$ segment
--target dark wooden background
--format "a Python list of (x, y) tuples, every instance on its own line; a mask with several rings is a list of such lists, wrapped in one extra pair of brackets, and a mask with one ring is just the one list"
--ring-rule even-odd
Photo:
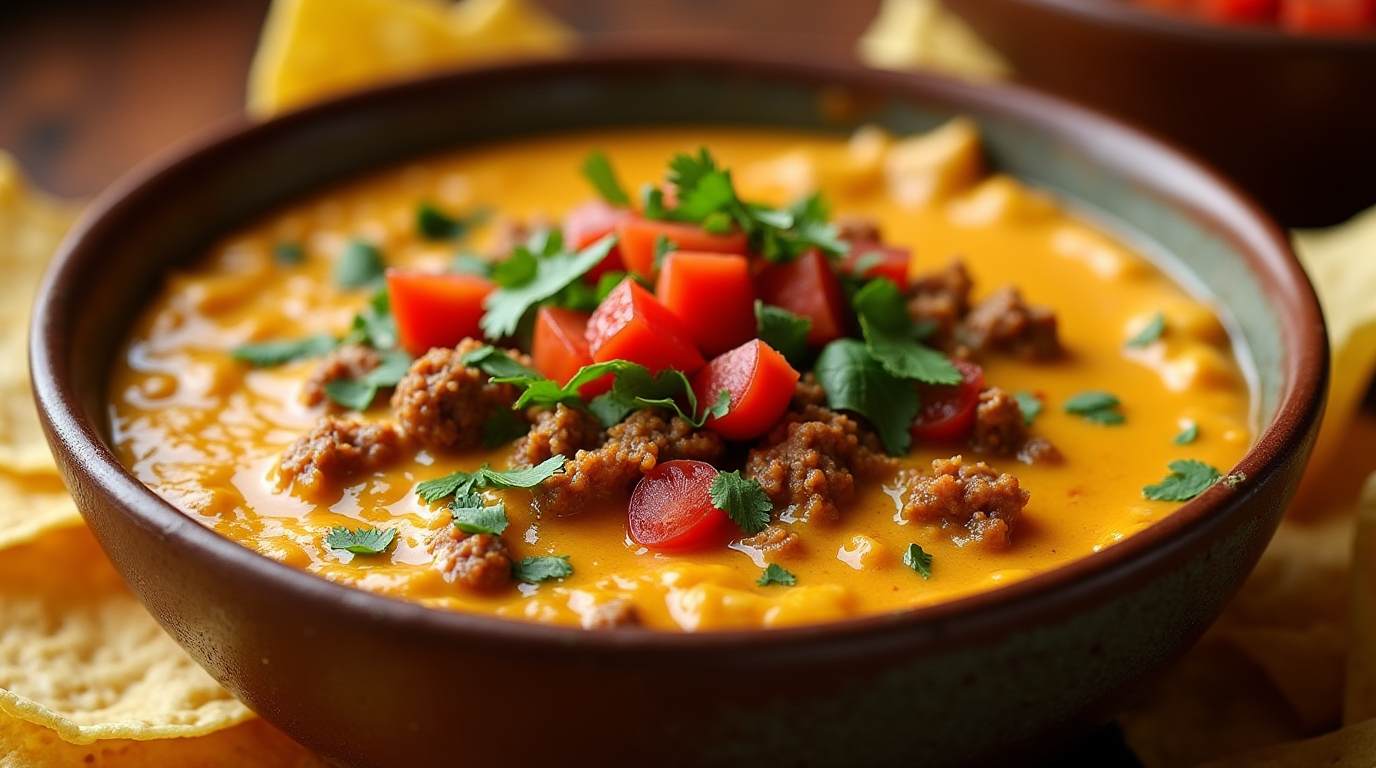
[[(0, 0), (0, 149), (12, 152), (39, 187), (67, 197), (91, 197), (141, 160), (201, 128), (242, 111), (245, 78), (269, 0)], [(880, 0), (534, 0), (582, 34), (587, 45), (629, 38), (672, 42), (685, 39), (791, 52), (801, 57), (852, 55), (855, 41), (875, 15)], [(1114, 726), (1107, 726), (1052, 764), (1059, 767), (1139, 768)]]

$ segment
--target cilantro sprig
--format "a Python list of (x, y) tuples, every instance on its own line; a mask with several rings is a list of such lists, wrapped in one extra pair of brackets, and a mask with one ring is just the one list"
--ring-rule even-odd
[(1189, 445), (1197, 440), (1199, 433), (1199, 428), (1196, 422), (1190, 421), (1186, 427), (1173, 438), (1173, 442), (1177, 445)]
[(254, 367), (274, 367), (299, 360), (323, 356), (333, 350), (339, 344), (334, 337), (327, 335), (317, 335), (295, 340), (259, 342), (243, 344), (232, 349), (229, 354), (233, 359), (250, 364)]
[(1160, 339), (1166, 327), (1166, 320), (1163, 313), (1157, 312), (1139, 332), (1126, 342), (1126, 346), (1133, 348), (1145, 348)]
[(395, 540), (397, 532), (395, 528), (383, 529), (364, 527), (353, 530), (346, 527), (338, 526), (331, 528), (324, 538), (324, 543), (332, 549), (347, 551), (355, 554), (368, 555), (380, 554)]
[(545, 580), (563, 578), (573, 575), (574, 570), (569, 561), (569, 556), (547, 556), (545, 557), (526, 557), (512, 566), (512, 576), (518, 580), (530, 583), (537, 583)]
[(398, 350), (387, 350), (380, 353), (381, 363), (358, 379), (337, 379), (327, 382), (324, 387), (325, 393), (330, 400), (351, 410), (362, 411), (368, 409), (380, 390), (396, 386), (406, 375), (412, 362), (408, 353)]
[(754, 535), (764, 530), (768, 526), (773, 505), (758, 481), (742, 477), (739, 471), (719, 473), (710, 486), (709, 493), (713, 506), (722, 511), (748, 535)]
[(358, 288), (378, 285), (384, 277), (386, 264), (381, 251), (376, 245), (362, 239), (354, 239), (349, 242), (340, 255), (334, 269), (334, 277), (339, 286), (345, 288)]
[(870, 355), (887, 371), (897, 377), (937, 385), (955, 385), (962, 381), (961, 373), (944, 354), (921, 343), (917, 335), (921, 330), (913, 321), (906, 308), (906, 302), (898, 286), (886, 277), (870, 281), (855, 294), (852, 300)]
[(762, 587), (772, 585), (790, 586), (795, 586), (797, 582), (796, 576), (776, 563), (769, 563), (763, 572), (761, 576), (757, 579), (756, 584)]
[(466, 534), (484, 534), (500, 536), (510, 524), (503, 503), (488, 504), (479, 493), (471, 490), (457, 496), (450, 506), (454, 526)]
[(932, 575), (931, 567), (933, 559), (932, 555), (925, 552), (921, 546), (915, 543), (911, 543), (902, 555), (902, 561), (904, 565), (910, 568), (922, 576), (924, 580), (929, 580)]
[[(533, 267), (528, 273), (508, 276), (505, 283), (484, 300), (485, 312), (479, 323), (487, 338), (498, 339), (513, 335), (526, 313), (538, 304), (555, 296), (602, 261), (616, 243), (616, 235), (607, 235), (578, 252), (570, 252), (562, 248), (562, 244), (545, 255), (540, 255), (540, 250), (525, 248), (526, 256), (515, 256)], [(522, 254), (522, 249), (518, 248), (516, 254)]]
[(1142, 489), (1144, 497), (1150, 500), (1175, 501), (1187, 501), (1198, 496), (1222, 478), (1222, 473), (1206, 463), (1191, 459), (1171, 461), (1168, 465), (1171, 473), (1159, 483), (1146, 486)]
[(623, 207), (629, 206), (630, 200), (624, 188), (619, 181), (609, 160), (601, 150), (594, 149), (587, 157), (582, 168), (582, 173), (602, 198), (612, 205)]
[(758, 299), (755, 303), (755, 313), (757, 321), (757, 334), (760, 340), (782, 354), (795, 369), (804, 369), (809, 359), (809, 354), (806, 342), (807, 336), (812, 324), (811, 318), (797, 315), (782, 308), (766, 304)]
[(1088, 422), (1101, 425), (1110, 426), (1124, 424), (1125, 418), (1121, 410), (1121, 402), (1115, 395), (1102, 391), (1091, 390), (1075, 394), (1063, 404), (1063, 409), (1068, 413), (1080, 416)]
[(421, 482), (415, 491), (427, 503), (434, 503), (450, 496), (464, 496), (479, 489), (487, 488), (498, 489), (533, 488), (553, 476), (564, 471), (565, 456), (557, 455), (535, 466), (503, 470), (493, 470), (486, 465), (473, 472), (455, 472), (443, 477)]
[(422, 202), (416, 209), (415, 221), (417, 234), (425, 240), (436, 241), (458, 240), (464, 238), (475, 225), (482, 221), (485, 216), (481, 211), (467, 218), (451, 216), (440, 210), (430, 202)]
[(877, 431), (886, 451), (895, 456), (906, 454), (912, 440), (909, 428), (920, 408), (919, 394), (913, 384), (890, 373), (870, 353), (864, 342), (852, 339), (840, 339), (827, 345), (817, 359), (814, 369), (815, 376), (827, 394), (828, 403), (833, 409), (853, 411), (868, 419)]
[(1041, 413), (1043, 409), (1043, 403), (1040, 397), (1031, 391), (1019, 391), (1014, 393), (1014, 398), (1017, 403), (1022, 414), (1025, 426), (1030, 426), (1033, 422)]

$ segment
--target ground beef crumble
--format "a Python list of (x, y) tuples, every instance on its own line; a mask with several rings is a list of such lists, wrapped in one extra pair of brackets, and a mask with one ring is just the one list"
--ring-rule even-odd
[[(743, 475), (758, 482), (782, 514), (799, 519), (837, 519), (840, 509), (854, 499), (856, 477), (873, 477), (892, 470), (897, 464), (882, 452), (876, 437), (852, 418), (818, 405), (808, 404), (799, 410), (790, 411), (749, 454)], [(809, 400), (808, 385), (801, 384), (794, 399)]]
[(997, 387), (984, 389), (980, 394), (970, 444), (972, 449), (979, 453), (990, 453), (1003, 456), (1015, 456), (1025, 463), (1059, 463), (1062, 459), (1058, 450), (1045, 438), (1031, 434), (1016, 398)]
[(623, 598), (614, 598), (595, 605), (589, 610), (581, 615), (581, 625), (584, 629), (597, 630), (615, 629), (639, 626), (640, 622), (639, 616), (634, 605), (630, 600)]
[(742, 540), (740, 544), (745, 547), (756, 550), (770, 560), (794, 557), (799, 556), (804, 544), (798, 535), (782, 525), (770, 524), (761, 532)]
[[(463, 341), (455, 348), (434, 348), (415, 361), (407, 374), (397, 386), (391, 401), (396, 420), (404, 434), (429, 448), (454, 449), (475, 448), (483, 443), (483, 426), (501, 409), (511, 409), (520, 392), (513, 384), (492, 384), (487, 375), (460, 362), (462, 355), (483, 346), (483, 342), (469, 338)], [(509, 351), (510, 356), (526, 365), (531, 365), (528, 357)], [(515, 413), (514, 418), (524, 419), (523, 414)]]
[(907, 306), (910, 317), (917, 323), (933, 323), (935, 330), (927, 341), (933, 346), (948, 352), (954, 352), (957, 328), (970, 310), (970, 295), (973, 283), (962, 261), (955, 259), (944, 269), (919, 276), (909, 285)]
[(429, 548), (433, 556), (433, 564), (447, 582), (456, 583), (477, 591), (494, 591), (508, 584), (511, 578), (512, 560), (504, 543), (499, 537), (486, 534), (465, 534), (451, 524), (433, 535), (429, 542)]
[(852, 213), (852, 214), (838, 214), (834, 220), (838, 238), (847, 242), (878, 243), (882, 242), (882, 237), (879, 222), (875, 217)]
[(279, 465), (279, 482), (282, 486), (293, 485), (312, 494), (341, 480), (377, 469), (393, 459), (402, 440), (393, 425), (327, 417), (321, 419), (313, 429), (299, 438), (286, 449)]
[(953, 537), (954, 542), (961, 546), (975, 542), (987, 547), (1000, 548), (1007, 546), (1014, 526), (1031, 494), (1020, 488), (1016, 477), (1000, 473), (981, 462), (973, 465), (965, 465), (960, 455), (950, 459), (933, 461), (931, 474), (915, 474), (906, 479), (906, 491), (900, 516), (916, 522), (949, 524), (963, 527), (966, 531)]
[(1060, 356), (1061, 348), (1057, 333), (1057, 322), (1054, 312), (1046, 308), (1027, 305), (1016, 288), (1005, 287), (990, 295), (976, 305), (965, 317), (957, 331), (957, 343), (974, 351), (996, 350), (1029, 360), (1040, 361), (1052, 360)]
[(604, 443), (606, 436), (596, 418), (581, 410), (559, 404), (553, 409), (532, 409), (530, 416), (533, 425), (527, 435), (517, 440), (513, 447), (512, 466), (534, 466), (556, 455), (571, 457), (581, 450), (596, 448)]
[(313, 407), (319, 405), (327, 401), (326, 385), (333, 381), (347, 379), (359, 379), (382, 363), (380, 354), (370, 347), (359, 345), (348, 345), (335, 350), (325, 357), (303, 387), (301, 398), (304, 404)]
[(713, 463), (725, 452), (725, 444), (717, 434), (709, 430), (694, 428), (682, 419), (658, 409), (644, 409), (631, 414), (625, 421), (608, 429), (605, 442), (599, 447), (579, 451), (566, 463), (564, 473), (555, 475), (534, 490), (535, 503), (541, 512), (562, 516), (577, 514), (593, 504), (622, 498), (629, 493), (642, 476), (663, 460), (689, 459)]

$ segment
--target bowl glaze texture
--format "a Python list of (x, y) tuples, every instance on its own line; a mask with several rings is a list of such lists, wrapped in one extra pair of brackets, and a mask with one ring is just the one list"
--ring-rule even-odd
[[(1010, 765), (1034, 761), (1109, 719), (1202, 633), (1248, 573), (1273, 532), (1302, 471), (1322, 410), (1328, 352), (1317, 303), (1281, 232), (1231, 186), (1189, 159), (1120, 124), (1045, 96), (1010, 87), (979, 87), (942, 79), (753, 58), (625, 51), (586, 55), (564, 62), (501, 66), (404, 83), (320, 104), (259, 125), (230, 125), (126, 177), (97, 201), (61, 249), (36, 309), (31, 351), (36, 394), (49, 439), (78, 506), (117, 567), (158, 620), (211, 674), (267, 720), (342, 766), (562, 765)], [(388, 163), (489, 140), (603, 126), (728, 124), (846, 131), (870, 121), (902, 134), (928, 129), (959, 113), (974, 117), (986, 135), (989, 164), (1093, 207), (1177, 255), (1170, 266), (1207, 288), (1233, 318), (1257, 371), (1254, 395), (1263, 432), (1236, 469), (1247, 477), (1234, 488), (1216, 486), (1159, 524), (1081, 561), (989, 593), (909, 612), (804, 628), (696, 635), (636, 632), (595, 633), (438, 611), (349, 589), (265, 558), (194, 523), (131, 476), (107, 447), (106, 372), (134, 315), (168, 268), (196, 257), (218, 235), (300, 195)]]

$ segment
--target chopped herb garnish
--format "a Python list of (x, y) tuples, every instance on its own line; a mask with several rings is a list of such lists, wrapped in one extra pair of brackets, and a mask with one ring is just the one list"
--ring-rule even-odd
[(407, 373), (411, 364), (411, 357), (401, 350), (386, 350), (381, 353), (381, 363), (359, 379), (336, 379), (325, 383), (324, 392), (330, 400), (351, 410), (364, 411), (372, 404), (379, 390), (396, 386)]
[(539, 269), (539, 258), (524, 246), (517, 246), (508, 258), (495, 263), (492, 268), (491, 278), (500, 288), (516, 288), (529, 282), (535, 278)]
[(1136, 335), (1126, 342), (1127, 347), (1140, 348), (1148, 346), (1159, 339), (1165, 330), (1166, 320), (1163, 313), (1158, 312), (1151, 319)]
[(939, 385), (954, 385), (962, 382), (962, 374), (943, 353), (922, 344), (915, 337), (915, 325), (907, 311), (906, 302), (900, 290), (891, 280), (881, 278), (869, 282), (854, 295), (853, 301), (870, 355), (887, 371), (897, 377)]
[(457, 273), (474, 275), (487, 278), (492, 276), (494, 269), (493, 263), (474, 254), (465, 252), (460, 252), (454, 256), (450, 263), (450, 270)]
[(514, 359), (501, 349), (489, 344), (461, 355), (460, 362), (466, 366), (476, 368), (493, 378), (518, 378), (543, 379), (542, 375)]
[(922, 547), (912, 542), (903, 554), (902, 559), (903, 564), (918, 573), (926, 580), (930, 579), (932, 574), (931, 567), (933, 556), (925, 552)]
[(796, 315), (782, 308), (766, 304), (758, 299), (755, 304), (758, 338), (784, 356), (795, 369), (804, 369), (809, 359), (806, 341), (812, 323), (811, 318)]
[(1199, 430), (1197, 423), (1191, 421), (1182, 431), (1173, 438), (1173, 442), (1178, 445), (1188, 445), (1193, 443), (1198, 438)]
[(762, 574), (755, 583), (762, 587), (775, 584), (785, 586), (795, 586), (797, 581), (796, 576), (776, 563), (769, 563)]
[(396, 538), (396, 529), (378, 529), (362, 527), (354, 531), (342, 526), (331, 528), (324, 538), (324, 544), (333, 549), (347, 551), (356, 554), (370, 555), (382, 553)]
[(1035, 393), (1028, 391), (1018, 391), (1013, 395), (1023, 416), (1024, 425), (1029, 427), (1040, 414), (1043, 408), (1042, 400)]
[(512, 576), (518, 580), (530, 583), (536, 583), (550, 579), (564, 578), (572, 575), (574, 571), (569, 561), (569, 556), (549, 556), (547, 557), (526, 557), (512, 566)]
[(275, 244), (273, 250), (273, 257), (278, 264), (286, 266), (293, 266), (301, 264), (305, 259), (306, 253), (304, 248), (299, 242), (283, 241)]
[(865, 417), (877, 431), (888, 453), (897, 456), (905, 455), (911, 443), (910, 427), (919, 410), (919, 396), (912, 383), (894, 376), (872, 357), (864, 343), (853, 339), (840, 339), (827, 345), (818, 358), (814, 370), (819, 383), (827, 393), (828, 405), (834, 409), (852, 411)]
[(773, 505), (758, 481), (742, 477), (739, 471), (719, 473), (710, 486), (710, 497), (714, 507), (724, 512), (748, 535), (754, 535), (764, 530), (769, 523)]
[(1172, 473), (1157, 484), (1145, 486), (1143, 490), (1144, 497), (1151, 500), (1174, 501), (1187, 501), (1201, 494), (1221, 478), (1222, 474), (1212, 466), (1196, 460), (1176, 460), (1167, 464)]
[(474, 221), (449, 216), (429, 203), (421, 203), (416, 210), (416, 225), (417, 233), (424, 239), (434, 241), (457, 240), (466, 236)]
[(616, 242), (615, 235), (607, 235), (575, 254), (560, 250), (537, 260), (535, 273), (527, 282), (515, 287), (502, 287), (490, 294), (484, 302), (485, 312), (479, 324), (489, 338), (498, 339), (512, 335), (520, 324), (522, 317), (535, 305), (554, 296), (602, 261)]
[(496, 409), (483, 425), (483, 448), (492, 449), (512, 442), (526, 435), (529, 431), (529, 424), (518, 418), (515, 411), (506, 409)]
[(450, 505), (453, 516), (453, 523), (458, 530), (468, 534), (484, 534), (500, 536), (510, 524), (503, 504), (499, 502), (491, 505), (487, 504), (480, 494), (474, 491), (468, 491), (455, 499)]
[(342, 252), (335, 266), (334, 275), (338, 285), (345, 288), (356, 288), (374, 286), (380, 283), (384, 276), (386, 267), (381, 251), (373, 244), (363, 240), (356, 239), (349, 242)]
[(678, 250), (677, 244), (666, 236), (661, 234), (656, 237), (653, 246), (653, 252), (654, 256), (653, 263), (656, 270), (660, 269), (666, 256)]
[(390, 310), (390, 296), (385, 288), (375, 292), (367, 304), (353, 319), (350, 331), (342, 344), (362, 344), (380, 350), (394, 349), (400, 343), (395, 319)]
[(1067, 413), (1079, 415), (1090, 423), (1105, 425), (1120, 425), (1126, 419), (1120, 410), (1121, 404), (1118, 398), (1111, 393), (1100, 391), (1086, 391), (1075, 395), (1065, 402), (1064, 409)]
[(323, 356), (333, 350), (337, 345), (336, 339), (327, 335), (318, 335), (296, 340), (249, 343), (234, 347), (229, 354), (233, 359), (248, 363), (255, 367), (272, 367), (303, 359)]
[(452, 495), (459, 496), (483, 488), (503, 489), (524, 488), (533, 488), (554, 475), (563, 471), (565, 460), (564, 455), (556, 455), (533, 467), (524, 467), (500, 471), (484, 466), (473, 472), (456, 472), (446, 476), (422, 482), (417, 486), (417, 493), (426, 503), (434, 503)]
[(629, 206), (630, 200), (624, 188), (617, 179), (615, 172), (609, 160), (602, 151), (594, 149), (587, 157), (582, 168), (582, 173), (602, 198), (612, 205), (622, 207)]
[[(520, 409), (530, 406), (552, 407), (561, 403), (576, 407), (585, 407), (606, 426), (616, 425), (632, 412), (643, 408), (658, 407), (669, 409), (694, 426), (701, 427), (708, 416), (724, 416), (731, 405), (729, 393), (723, 390), (716, 401), (701, 414), (697, 414), (698, 404), (694, 391), (688, 379), (680, 370), (667, 369), (653, 375), (643, 366), (623, 360), (614, 360), (582, 367), (563, 387), (533, 372), (515, 376), (493, 378), (498, 383), (512, 383), (525, 389), (513, 407)], [(585, 404), (579, 393), (580, 387), (609, 374), (614, 376), (612, 390)], [(680, 397), (687, 404), (687, 411), (679, 403)]]

